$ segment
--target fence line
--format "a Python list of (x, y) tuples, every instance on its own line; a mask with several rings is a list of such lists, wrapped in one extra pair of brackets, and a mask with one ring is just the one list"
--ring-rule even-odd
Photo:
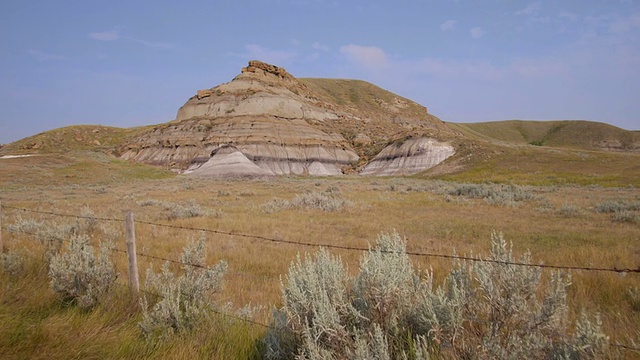
[(50, 215), (64, 217), (83, 219), (97, 220), (115, 222), (122, 222), (122, 219), (109, 218), (99, 217), (88, 215), (83, 215), (65, 214), (46, 211), (35, 210), (5, 205), (1, 205), (2, 208), (34, 213)]
[[(464, 256), (437, 254), (413, 252), (406, 251), (408, 255), (444, 258), (451, 259), (487, 262), (507, 265), (537, 267), (543, 268), (577, 270), (594, 271), (609, 271), (619, 273), (640, 273), (640, 269), (627, 269), (605, 268), (532, 264), (475, 258)], [(202, 228), (198, 228), (141, 221), (136, 221), (142, 224), (196, 231), (202, 231), (232, 236), (237, 236), (258, 239), (278, 243), (293, 244), (314, 247), (322, 247), (345, 250), (368, 251), (369, 249), (338, 245), (326, 244), (317, 244), (264, 237), (265, 236), (238, 233)], [(58, 216), (86, 219), (121, 222), (122, 220), (89, 216), (82, 216), (33, 210), (3, 205), (0, 201), (0, 241), (2, 236), (1, 229), (14, 233), (20, 233), (35, 236), (42, 235), (37, 233), (13, 229), (9, 226), (5, 226), (2, 222), (2, 208)], [(214, 309), (209, 309), (214, 313), (268, 329), (272, 329), (272, 326), (253, 320)], [(133, 254), (140, 256), (205, 269), (209, 267), (193, 264), (138, 252), (134, 249)], [(640, 352), (640, 348), (616, 342), (608, 346), (628, 351)], [(130, 283), (128, 289), (135, 293), (141, 293), (161, 298), (165, 297), (161, 295), (144, 289), (133, 289)], [(239, 276), (244, 276), (256, 278), (270, 278), (241, 273), (230, 273), (226, 275)], [(128, 254), (130, 252), (113, 247), (108, 250)], [(113, 285), (128, 287), (115, 281)], [(57, 238), (53, 239), (63, 242), (67, 239)], [(0, 254), (3, 248), (0, 247)]]
[(139, 276), (137, 262), (137, 260), (135, 230), (134, 216), (132, 211), (127, 211), (125, 214), (125, 220), (126, 246), (127, 252), (128, 264), (129, 282), (132, 290), (136, 295), (139, 291)]
[[(533, 264), (514, 261), (505, 261), (490, 259), (477, 258), (468, 256), (451, 255), (423, 252), (406, 251), (407, 254), (412, 256), (427, 257), (480, 262), (494, 263), (504, 265), (531, 267), (560, 270), (573, 270), (624, 273), (640, 273), (640, 268), (616, 268), (562, 265)], [(178, 225), (165, 224), (138, 220), (136, 223), (161, 227), (193, 231), (212, 233), (222, 235), (256, 239), (268, 242), (311, 247), (353, 251), (368, 251), (368, 248), (330, 244), (321, 244), (289, 240), (273, 238), (264, 236), (212, 229), (191, 227)], [(59, 214), (52, 212), (39, 211), (2, 205), (4, 208), (37, 213), (84, 219), (90, 219), (108, 221), (116, 221), (121, 222), (122, 220), (89, 216), (82, 216), (67, 214)]]
[(2, 230), (2, 222), (3, 214), (2, 210), (3, 206), (2, 207), (2, 202), (0, 199), (0, 254), (4, 253), (4, 246), (2, 234), (1, 228)]
[[(145, 253), (137, 251), (135, 255), (139, 256), (159, 260), (166, 261), (172, 263), (204, 269), (208, 269), (208, 267), (201, 265), (188, 263), (173, 259), (166, 258)], [(224, 276), (251, 278), (263, 280), (267, 280), (276, 278), (275, 274), (271, 276), (265, 275), (258, 275), (240, 272), (227, 272)], [(22, 230), (16, 230), (6, 226), (2, 226), (3, 230), (16, 234), (24, 234), (34, 236), (39, 236), (40, 234), (34, 232), (30, 232)], [(122, 253), (126, 255), (128, 254), (126, 250), (119, 249), (115, 247), (109, 247), (108, 249), (115, 252)], [(54, 240), (64, 242), (68, 239), (59, 238), (55, 238)]]

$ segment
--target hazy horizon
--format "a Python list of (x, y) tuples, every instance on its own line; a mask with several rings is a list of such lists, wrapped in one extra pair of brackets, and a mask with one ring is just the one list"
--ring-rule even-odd
[(295, 77), (343, 78), (364, 80), (428, 107), (429, 112), (445, 121), (458, 123), (509, 120), (583, 120), (601, 122), (629, 130), (640, 130), (640, 69), (640, 2), (633, 0), (504, 1), (488, 0), (481, 3), (464, 0), (409, 1), (353, 0), (344, 1), (298, 0), (263, 1), (249, 0), (210, 3), (161, 1), (126, 3), (109, 3), (89, 1), (29, 2), (10, 0), (0, 4), (0, 108), (0, 143), (7, 143), (51, 129), (71, 125), (90, 124), (123, 127), (157, 124), (172, 120), (180, 106), (199, 89), (210, 88), (231, 80), (251, 58), (284, 67)]

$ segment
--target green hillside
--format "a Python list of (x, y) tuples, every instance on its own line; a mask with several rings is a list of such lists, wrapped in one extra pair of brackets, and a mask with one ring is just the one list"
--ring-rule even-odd
[(625, 130), (608, 124), (588, 121), (572, 121), (568, 120), (556, 121), (532, 121), (511, 120), (502, 121), (475, 123), (448, 123), (451, 128), (473, 138), (502, 142), (512, 144), (529, 144), (541, 146), (564, 147), (583, 149), (595, 149), (629, 151), (640, 151), (640, 132)]
[(44, 132), (25, 138), (4, 146), (0, 150), (0, 156), (8, 154), (14, 155), (27, 154), (60, 153), (83, 150), (98, 151), (109, 153), (113, 152), (131, 138), (144, 131), (148, 127), (120, 128), (97, 125), (76, 125), (56, 129)]

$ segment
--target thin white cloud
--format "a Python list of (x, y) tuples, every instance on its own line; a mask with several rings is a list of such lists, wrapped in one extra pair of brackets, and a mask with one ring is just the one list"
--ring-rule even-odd
[(455, 25), (458, 22), (455, 20), (448, 20), (446, 21), (440, 25), (440, 29), (443, 31), (446, 31), (454, 29)]
[(558, 18), (561, 19), (566, 19), (572, 22), (578, 21), (580, 18), (580, 16), (574, 13), (569, 12), (565, 11), (563, 11), (558, 14)]
[(170, 43), (166, 42), (155, 42), (137, 38), (129, 36), (123, 36), (119, 30), (115, 28), (115, 30), (100, 32), (93, 32), (88, 34), (88, 37), (94, 40), (102, 41), (107, 42), (117, 41), (123, 39), (143, 45), (147, 47), (161, 49), (173, 49), (174, 45)]
[(471, 29), (470, 30), (470, 34), (473, 39), (478, 39), (484, 36), (485, 32), (481, 27), (475, 27)]
[(528, 4), (526, 7), (515, 12), (515, 15), (535, 15), (539, 12), (541, 4), (541, 3), (542, 2), (539, 1)]
[[(450, 80), (473, 79), (484, 81), (496, 82), (511, 79), (529, 80), (551, 78), (557, 78), (566, 75), (569, 71), (564, 60), (556, 58), (523, 58), (515, 59), (504, 65), (498, 66), (487, 60), (462, 60), (427, 57), (409, 60), (398, 60), (388, 56), (382, 48), (371, 46), (367, 47), (350, 44), (339, 49), (354, 67), (354, 71), (364, 73), (382, 83), (415, 83), (426, 76), (438, 79)], [(379, 71), (383, 66), (386, 71)]]
[(321, 44), (317, 42), (314, 42), (311, 47), (317, 50), (325, 51), (326, 52), (330, 51), (330, 49), (328, 46)]
[(60, 55), (42, 52), (42, 51), (34, 49), (30, 49), (26, 51), (39, 61), (45, 62), (50, 61), (55, 61), (62, 60), (65, 58), (64, 57)]
[(166, 49), (173, 49), (174, 45), (170, 43), (164, 42), (152, 42), (144, 40), (131, 37), (126, 37), (126, 39), (146, 46), (151, 48)]
[(113, 31), (95, 32), (87, 34), (89, 38), (100, 41), (113, 41), (118, 40), (120, 36), (118, 32), (115, 30), (111, 30)]
[(351, 44), (340, 47), (340, 53), (346, 56), (349, 61), (370, 68), (381, 68), (387, 66), (389, 62), (388, 57), (382, 49), (374, 46), (363, 46)]

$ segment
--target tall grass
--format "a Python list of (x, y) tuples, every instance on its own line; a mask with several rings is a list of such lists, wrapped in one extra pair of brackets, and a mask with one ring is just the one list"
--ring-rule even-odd
[[(451, 254), (454, 249), (459, 253), (485, 253), (486, 238), (493, 228), (503, 231), (506, 238), (513, 240), (513, 254), (522, 254), (529, 248), (536, 260), (549, 264), (638, 268), (637, 223), (613, 221), (613, 213), (590, 211), (599, 204), (611, 201), (631, 203), (640, 201), (640, 194), (636, 188), (558, 187), (523, 187), (533, 198), (517, 202), (518, 206), (497, 206), (484, 200), (463, 195), (445, 195), (462, 184), (414, 179), (330, 179), (283, 178), (276, 180), (230, 181), (200, 179), (190, 182), (187, 190), (180, 179), (109, 184), (107, 192), (74, 184), (12, 187), (3, 192), (3, 204), (69, 214), (88, 214), (94, 225), (87, 225), (84, 221), (5, 209), (3, 220), (5, 247), (23, 258), (22, 269), (15, 276), (6, 271), (0, 275), (0, 312), (2, 324), (0, 331), (0, 358), (28, 358), (33, 357), (68, 358), (70, 352), (88, 357), (119, 358), (189, 357), (246, 358), (258, 354), (265, 328), (230, 317), (216, 317), (210, 328), (171, 337), (163, 344), (152, 345), (146, 341), (137, 325), (143, 319), (138, 300), (131, 301), (124, 283), (127, 272), (125, 254), (115, 251), (112, 256), (119, 284), (111, 290), (113, 301), (99, 304), (88, 312), (65, 303), (50, 288), (44, 251), (47, 244), (76, 235), (87, 234), (95, 247), (100, 240), (110, 240), (120, 252), (124, 249), (123, 224), (102, 222), (99, 218), (122, 218), (122, 209), (132, 209), (138, 219), (189, 227), (228, 231), (233, 234), (252, 234), (295, 242), (344, 245), (365, 248), (372, 235), (394, 228), (407, 237), (406, 249), (410, 251)], [(303, 248), (233, 235), (210, 234), (206, 242), (206, 264), (217, 264), (221, 259), (227, 262), (229, 270), (216, 297), (225, 312), (235, 314), (247, 304), (269, 308), (282, 305), (278, 276), (287, 273), (291, 262)], [(640, 288), (638, 276), (575, 271), (567, 294), (569, 321), (575, 325), (583, 309), (590, 314), (601, 313), (602, 330), (610, 336), (610, 342), (630, 344), (640, 321), (640, 312), (628, 289)], [(177, 261), (193, 231), (136, 223), (136, 232), (139, 252)], [(322, 188), (337, 187), (338, 197), (358, 205), (345, 211), (326, 211), (298, 207), (265, 214), (261, 206), (275, 197), (290, 202), (299, 194), (314, 192), (328, 196)], [(443, 283), (452, 266), (449, 260), (411, 257), (413, 269), (433, 269), (434, 288)], [(169, 211), (162, 205), (144, 205), (146, 199), (183, 205), (195, 201), (208, 216), (169, 218)], [(367, 335), (362, 334), (354, 341), (355, 351), (364, 356), (376, 350), (363, 345), (385, 346), (383, 326)], [(360, 252), (338, 251), (338, 255), (352, 277), (360, 267)], [(143, 283), (146, 268), (161, 269), (162, 261), (147, 257), (138, 257)], [(265, 324), (272, 320), (270, 312), (259, 310), (254, 320)], [(565, 203), (583, 211), (576, 216), (559, 212)], [(218, 189), (231, 195), (250, 191), (251, 196), (217, 196)], [(537, 211), (541, 203), (554, 211)], [(224, 209), (224, 216), (212, 215), (217, 209)], [(171, 271), (178, 277), (181, 269), (172, 266)], [(416, 348), (429, 344), (418, 338)]]

